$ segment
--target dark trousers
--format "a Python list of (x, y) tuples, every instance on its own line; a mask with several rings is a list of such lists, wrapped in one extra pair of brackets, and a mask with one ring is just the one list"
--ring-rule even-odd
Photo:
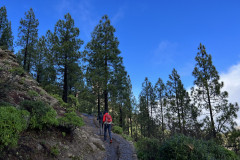
[(112, 140), (111, 131), (111, 124), (104, 124), (104, 139), (105, 141), (107, 137), (107, 133), (106, 133), (108, 129), (108, 131), (109, 134), (110, 140)]

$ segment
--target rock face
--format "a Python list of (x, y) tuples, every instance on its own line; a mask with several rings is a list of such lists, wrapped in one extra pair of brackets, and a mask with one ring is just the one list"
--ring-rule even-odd
[[(32, 78), (32, 76), (25, 72), (22, 67), (18, 64), (16, 57), (11, 51), (5, 50), (1, 50), (0, 48), (0, 102), (4, 101), (9, 103), (13, 105), (14, 106), (18, 107), (20, 102), (24, 100), (37, 100), (43, 101), (51, 106), (56, 110), (59, 115), (61, 115), (60, 111), (61, 112), (65, 113), (65, 112), (60, 106), (58, 100), (57, 100), (48, 94), (45, 90), (41, 88), (37, 82)], [(38, 93), (34, 96), (30, 94), (31, 92)]]

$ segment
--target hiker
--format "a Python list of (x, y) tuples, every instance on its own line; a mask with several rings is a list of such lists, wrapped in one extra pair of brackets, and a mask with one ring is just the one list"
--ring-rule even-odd
[(102, 135), (103, 125), (103, 116), (102, 112), (100, 112), (97, 119), (99, 122), (100, 131), (100, 135)]
[(110, 143), (112, 143), (111, 129), (112, 119), (111, 115), (106, 111), (104, 111), (103, 121), (104, 125), (104, 141), (105, 141), (107, 137), (107, 132), (106, 134), (107, 130), (108, 128), (108, 131), (110, 139)]

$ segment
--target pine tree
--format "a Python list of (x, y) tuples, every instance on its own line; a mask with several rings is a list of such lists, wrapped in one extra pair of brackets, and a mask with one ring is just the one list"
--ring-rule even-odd
[(13, 39), (11, 26), (11, 22), (9, 20), (8, 22), (7, 15), (7, 11), (5, 6), (4, 6), (0, 8), (0, 48), (3, 49), (7, 49), (13, 51)]
[(35, 15), (32, 8), (29, 8), (31, 9), (27, 12), (25, 12), (25, 18), (20, 20), (20, 25), (19, 29), (17, 45), (22, 47), (23, 48), (20, 52), (19, 54), (20, 54), (23, 60), (23, 67), (26, 71), (30, 72), (32, 65), (32, 57), (34, 53), (36, 50), (36, 46), (38, 39), (38, 31), (37, 26), (38, 28), (39, 23), (38, 19), (35, 18)]
[(129, 119), (128, 130), (127, 130), (129, 134), (129, 127), (130, 125), (131, 138), (133, 135), (132, 136), (133, 130), (132, 120), (133, 114), (133, 107), (135, 102), (134, 101), (134, 97), (132, 91), (132, 85), (131, 80), (129, 74), (127, 77), (126, 90), (125, 88), (126, 95), (125, 93), (126, 97), (125, 99), (126, 99), (125, 105), (127, 109), (127, 119)]
[(75, 71), (75, 70), (78, 65), (73, 65), (75, 62), (76, 64), (80, 57), (80, 53), (79, 50), (81, 46), (84, 42), (78, 38), (79, 34), (79, 30), (78, 28), (74, 26), (74, 21), (69, 13), (64, 16), (64, 20), (60, 20), (56, 23), (54, 33), (54, 47), (53, 45), (55, 56), (57, 59), (58, 70), (63, 78), (63, 93), (62, 98), (64, 102), (68, 102), (69, 88), (70, 86), (69, 81), (71, 81), (73, 77), (72, 76), (74, 75), (70, 74)]
[(179, 100), (179, 93), (178, 89), (179, 85), (180, 77), (175, 69), (174, 68), (171, 75), (169, 75), (169, 80), (167, 82), (167, 86), (169, 91), (168, 100), (170, 104), (170, 108), (169, 109), (173, 112), (174, 116), (176, 113), (178, 121), (178, 123), (177, 121), (178, 125), (178, 127), (181, 134), (182, 132), (182, 128), (181, 117)]
[(117, 37), (114, 36), (115, 29), (111, 24), (109, 18), (108, 20), (108, 16), (104, 15), (106, 16), (103, 16), (99, 23), (95, 28), (92, 34), (92, 39), (88, 44), (86, 48), (88, 50), (86, 55), (88, 63), (92, 73), (91, 74), (95, 72), (97, 76), (93, 76), (94, 79), (99, 78), (95, 82), (94, 86), (98, 86), (98, 88), (103, 90), (104, 102), (105, 106), (104, 108), (107, 112), (108, 110), (109, 92), (110, 81), (113, 76), (115, 71), (118, 64), (121, 63), (122, 58), (119, 56), (120, 52), (118, 48), (119, 43)]
[[(150, 117), (149, 112), (150, 96), (150, 89), (151, 83), (148, 79), (147, 76), (142, 84), (142, 90), (140, 94), (140, 104), (142, 112), (146, 112), (142, 114), (144, 117), (144, 124), (146, 123), (147, 125), (148, 137), (150, 137)], [(145, 103), (145, 104), (143, 103), (144, 101)]]
[(46, 55), (48, 51), (46, 45), (46, 39), (43, 35), (41, 38), (40, 37), (37, 44), (37, 48), (35, 54), (33, 54), (33, 63), (34, 71), (36, 74), (36, 79), (38, 83), (41, 83), (43, 80), (44, 64), (45, 59), (45, 55)]
[(45, 43), (44, 45), (40, 47), (44, 52), (44, 60), (43, 64), (44, 68), (44, 72), (42, 74), (42, 79), (41, 84), (47, 92), (54, 94), (56, 94), (58, 93), (56, 85), (57, 75), (56, 67), (55, 67), (57, 63), (56, 64), (56, 59), (54, 53), (54, 37), (53, 33), (49, 30), (48, 30), (45, 36)]
[(161, 125), (162, 133), (164, 138), (164, 109), (163, 111), (164, 107), (163, 109), (164, 105), (164, 101), (166, 94), (166, 87), (161, 78), (159, 78), (154, 88), (155, 88), (159, 104), (160, 108)]
[[(168, 110), (172, 112), (174, 117), (175, 114), (177, 118), (177, 128), (178, 128), (180, 133), (185, 134), (186, 134), (186, 128), (187, 120), (189, 120), (191, 116), (190, 102), (190, 98), (183, 85), (179, 75), (175, 69), (174, 68), (171, 75), (169, 75), (169, 80), (167, 81), (168, 95), (169, 106)], [(176, 122), (173, 122), (174, 126), (175, 125), (174, 123)]]
[[(210, 123), (210, 125), (211, 134), (213, 138), (216, 138), (216, 134), (217, 134), (215, 125), (216, 121), (224, 128), (226, 127), (226, 122), (231, 122), (230, 124), (234, 125), (233, 118), (237, 117), (236, 116), (235, 111), (239, 110), (238, 109), (238, 105), (231, 105), (226, 104), (228, 103), (227, 98), (228, 94), (226, 91), (222, 92), (221, 89), (223, 86), (223, 82), (219, 82), (220, 78), (216, 69), (212, 62), (212, 56), (206, 52), (205, 47), (205, 46), (200, 43), (200, 45), (198, 49), (199, 51), (196, 56), (195, 59), (197, 63), (196, 64), (193, 73), (192, 73), (195, 78), (194, 83), (196, 87), (192, 88), (192, 95), (197, 102), (199, 107), (200, 107), (204, 108), (210, 112), (210, 122), (209, 121), (208, 115), (205, 120), (205, 121)], [(215, 116), (217, 120), (214, 120), (214, 114)], [(217, 115), (221, 114), (221, 115), (217, 117)]]

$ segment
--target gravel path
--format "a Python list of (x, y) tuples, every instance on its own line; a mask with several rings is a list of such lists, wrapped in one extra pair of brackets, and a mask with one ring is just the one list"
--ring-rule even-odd
[[(106, 149), (107, 155), (105, 159), (103, 160), (137, 160), (137, 157), (133, 144), (124, 139), (123, 137), (117, 134), (112, 133), (113, 142), (111, 145), (109, 142), (109, 137), (107, 137), (107, 139), (104, 143)], [(94, 132), (100, 136), (101, 140), (103, 140), (103, 135), (100, 135), (100, 133), (98, 123), (95, 117), (90, 115), (84, 114), (83, 114), (86, 118), (87, 116), (87, 123), (84, 124), (91, 126), (93, 132)]]

